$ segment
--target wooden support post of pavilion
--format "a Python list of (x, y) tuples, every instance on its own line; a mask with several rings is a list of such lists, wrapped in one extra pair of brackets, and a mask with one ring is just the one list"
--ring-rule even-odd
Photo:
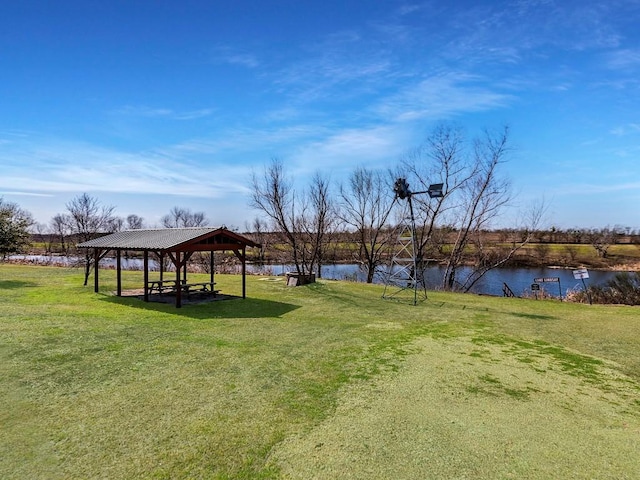
[(122, 292), (121, 268), (121, 251), (119, 248), (116, 252), (116, 260), (117, 282), (117, 296), (121, 296)]
[(149, 253), (146, 249), (143, 253), (143, 266), (144, 274), (143, 272), (144, 280), (144, 301), (147, 302), (149, 301)]
[(100, 251), (99, 249), (95, 249), (94, 254), (94, 292), (97, 293), (99, 292), (99, 269)]

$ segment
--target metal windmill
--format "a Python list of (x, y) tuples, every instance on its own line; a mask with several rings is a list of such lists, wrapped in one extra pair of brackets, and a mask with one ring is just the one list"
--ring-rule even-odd
[(412, 196), (427, 193), (432, 198), (440, 198), (444, 196), (442, 183), (430, 185), (428, 191), (412, 192), (405, 178), (398, 178), (394, 184), (395, 200), (407, 200), (409, 209), (409, 223), (403, 223), (399, 231), (395, 252), (391, 259), (383, 294), (383, 298), (396, 298), (400, 293), (409, 289), (413, 289), (413, 305), (417, 305), (418, 297), (418, 286), (421, 282), (426, 300), (426, 286), (424, 280), (420, 281), (419, 276), (417, 253), (415, 218), (412, 200)]

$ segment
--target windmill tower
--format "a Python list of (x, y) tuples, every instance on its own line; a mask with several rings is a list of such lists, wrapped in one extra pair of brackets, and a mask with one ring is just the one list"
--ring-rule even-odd
[(419, 296), (418, 291), (421, 285), (420, 299), (425, 301), (427, 297), (426, 286), (422, 273), (418, 268), (415, 219), (412, 201), (412, 195), (428, 193), (431, 198), (443, 198), (443, 184), (432, 184), (427, 191), (419, 192), (411, 192), (408, 184), (404, 178), (398, 178), (394, 185), (395, 199), (407, 200), (409, 215), (404, 215), (399, 231), (394, 252), (388, 269), (383, 298), (388, 299), (411, 299), (414, 306), (418, 303)]

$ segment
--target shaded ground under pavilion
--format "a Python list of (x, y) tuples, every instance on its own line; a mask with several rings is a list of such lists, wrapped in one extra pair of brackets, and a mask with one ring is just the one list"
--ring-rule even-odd
[[(142, 252), (143, 256), (144, 284), (144, 301), (149, 301), (150, 288), (155, 287), (161, 292), (165, 283), (175, 294), (175, 304), (178, 309), (182, 306), (182, 295), (192, 287), (187, 281), (187, 263), (195, 252), (211, 252), (210, 281), (196, 284), (204, 289), (208, 287), (214, 295), (214, 251), (232, 251), (241, 262), (242, 268), (242, 298), (246, 298), (246, 247), (259, 247), (260, 245), (245, 237), (224, 228), (199, 227), (190, 228), (129, 230), (110, 234), (79, 244), (78, 248), (93, 249), (94, 267), (94, 291), (99, 292), (99, 261), (111, 252), (115, 252), (117, 279), (117, 295), (122, 297), (121, 266), (121, 259), (123, 251)], [(160, 258), (160, 280), (149, 280), (149, 253), (155, 254)], [(164, 280), (163, 258), (169, 258), (175, 268), (175, 276), (173, 280)]]

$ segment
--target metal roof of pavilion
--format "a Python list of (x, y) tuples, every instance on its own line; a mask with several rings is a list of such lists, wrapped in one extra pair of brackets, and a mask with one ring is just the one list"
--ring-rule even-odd
[(198, 244), (203, 241), (203, 250), (213, 249), (214, 243), (206, 243), (214, 237), (224, 241), (218, 243), (252, 246), (259, 246), (247, 238), (223, 228), (203, 227), (191, 228), (143, 229), (122, 231), (106, 235), (77, 245), (80, 248), (114, 249), (127, 250), (172, 250), (186, 244)]

